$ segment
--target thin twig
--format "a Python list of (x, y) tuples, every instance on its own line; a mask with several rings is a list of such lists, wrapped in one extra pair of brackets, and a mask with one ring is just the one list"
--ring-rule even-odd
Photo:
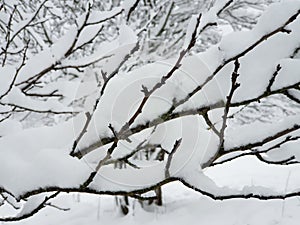
[(169, 154), (168, 157), (165, 169), (165, 178), (169, 178), (170, 176), (170, 170), (171, 162), (175, 153), (179, 147), (182, 141), (182, 137), (181, 139), (176, 140), (174, 144), (173, 148)]

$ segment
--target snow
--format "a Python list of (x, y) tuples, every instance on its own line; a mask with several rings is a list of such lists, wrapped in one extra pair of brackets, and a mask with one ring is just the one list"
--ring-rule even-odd
[[(300, 154), (298, 150), (299, 143), (299, 139), (298, 141), (294, 141), (289, 143), (287, 143), (280, 148), (280, 150), (274, 151), (272, 151), (266, 154), (267, 158), (267, 159), (276, 161), (283, 159), (281, 158), (286, 158), (286, 159), (292, 156), (295, 156), (295, 159), (299, 161), (300, 159)], [(299, 136), (299, 131), (298, 134)]]
[(213, 23), (218, 23), (218, 19), (217, 14), (226, 4), (226, 3), (230, 1), (227, 0), (220, 0), (215, 4), (206, 12), (202, 15), (200, 22), (199, 30), (201, 30), (206, 24)]
[(272, 136), (281, 131), (292, 127), (300, 122), (300, 118), (299, 114), (294, 116), (289, 116), (278, 121), (276, 123), (268, 124), (258, 121), (253, 123), (242, 126), (236, 127), (230, 127), (226, 130), (225, 137), (226, 135), (225, 148), (227, 149), (234, 148), (234, 147), (246, 145), (248, 143), (253, 143), (257, 142), (262, 141), (265, 137)]
[(0, 74), (3, 74), (0, 77), (0, 96), (4, 95), (9, 89), (9, 88), (13, 81), (16, 71), (16, 69), (12, 66), (8, 66), (4, 67), (1, 67), (0, 70)]
[[(56, 127), (33, 128), (2, 137), (0, 140), (0, 146), (6, 146), (0, 149), (0, 159), (1, 169), (0, 174), (1, 186), (11, 192), (17, 197), (30, 190), (50, 186), (59, 186), (64, 187), (77, 186), (86, 177), (84, 176), (91, 171), (85, 163), (69, 156), (68, 145), (74, 140), (73, 127), (73, 122), (67, 122)], [(14, 171), (13, 176), (6, 171)]]
[(77, 30), (76, 32), (75, 26), (68, 31), (66, 35), (65, 35), (54, 43), (50, 48), (46, 49), (35, 55), (30, 57), (26, 64), (21, 70), (17, 78), (16, 83), (21, 83), (31, 78), (40, 73), (49, 67), (56, 64), (56, 62), (65, 57), (64, 56), (64, 55), (71, 46), (72, 43), (76, 36)]
[[(276, 195), (299, 191), (299, 165), (291, 165), (287, 166), (283, 165), (271, 165), (263, 163), (253, 156), (245, 156), (247, 157), (240, 158), (229, 163), (225, 166), (222, 165), (210, 168), (205, 171), (205, 174), (209, 176), (220, 188), (215, 194), (228, 195), (242, 193), (246, 195), (250, 193), (267, 196)], [(225, 191), (224, 191), (223, 187), (231, 187)]]
[[(274, 4), (270, 7), (266, 9), (266, 10), (260, 18), (258, 22), (256, 27), (254, 29), (259, 32), (263, 33), (267, 33), (273, 30), (279, 25), (283, 25), (282, 21), (285, 21), (298, 11), (300, 6), (300, 2), (299, 1), (289, 0), (284, 0), (278, 4)], [(282, 10), (283, 5), (284, 6), (284, 10)], [(272, 20), (269, 19), (272, 18)]]
[(88, 23), (94, 24), (92, 23), (98, 23), (99, 21), (103, 21), (121, 12), (122, 10), (122, 8), (120, 7), (114, 7), (112, 10), (108, 11), (97, 11), (93, 10), (90, 15), (88, 19)]
[(275, 80), (274, 85), (271, 90), (274, 90), (279, 89), (285, 86), (290, 86), (294, 84), (299, 82), (299, 77), (300, 63), (300, 59), (284, 59), (279, 62), (282, 68), (280, 72), (279, 73), (278, 78)]
[(123, 8), (126, 15), (128, 15), (128, 14), (130, 10), (134, 5), (136, 1), (137, 0), (125, 0), (122, 5), (122, 9)]
[[(66, 34), (60, 38), (50, 47), (31, 57), (30, 58), (22, 69), (17, 79), (16, 83), (21, 83), (48, 69), (49, 67), (54, 66), (61, 60), (65, 59), (65, 55), (72, 45), (72, 43), (76, 40), (75, 48), (85, 43), (89, 42), (90, 38), (94, 36), (102, 26), (97, 24), (86, 28), (79, 34), (78, 40), (76, 39), (77, 33), (77, 29), (75, 25), (70, 27)], [(121, 11), (121, 8), (116, 8), (112, 10), (113, 11), (92, 13), (89, 18), (88, 23), (96, 23), (100, 21), (104, 20), (112, 16)], [(83, 15), (78, 20), (78, 24), (83, 23)]]
[(18, 132), (22, 130), (22, 124), (18, 121), (10, 119), (7, 119), (0, 123), (0, 136), (2, 136), (9, 135), (9, 134)]
[[(243, 31), (236, 33), (232, 33), (222, 39), (220, 46), (221, 50), (226, 51), (226, 58), (230, 58), (234, 55), (237, 55), (241, 49), (246, 49), (246, 47), (251, 45), (254, 41), (259, 39), (262, 36), (266, 34), (271, 32), (281, 26), (294, 14), (299, 10), (300, 4), (298, 1), (292, 1), (288, 0), (283, 2), (279, 4), (274, 4), (268, 8), (264, 14), (259, 18), (258, 22), (254, 28), (250, 31)], [(283, 7), (281, 6), (284, 5), (285, 10), (279, 10)], [(236, 39), (243, 40), (242, 42)], [(277, 51), (277, 48), (272, 49)]]
[[(285, 59), (293, 53), (293, 50), (299, 46), (299, 40), (300, 20), (296, 19), (289, 27), (292, 31), (290, 34), (280, 33), (268, 39), (268, 41), (260, 44), (254, 49), (244, 56), (240, 58), (241, 68), (240, 66), (238, 81), (241, 85), (234, 94), (232, 102), (239, 102), (262, 95), (265, 91), (270, 79), (275, 71), (278, 64), (282, 65), (282, 71), (280, 71), (272, 87), (273, 91), (298, 81), (300, 77), (297, 73), (299, 65), (298, 59)], [(275, 24), (266, 22), (277, 15), (272, 15), (272, 13), (277, 14), (276, 9), (286, 3), (275, 4), (269, 7), (269, 17), (264, 17), (258, 25), (250, 31), (244, 31), (231, 33), (223, 37), (219, 45), (214, 47), (203, 53), (198, 54), (199, 59), (211, 72), (210, 74), (203, 74), (204, 78), (211, 76), (218, 66), (227, 60), (243, 52), (245, 48), (250, 46), (262, 37), (265, 33), (277, 29), (273, 26), (279, 27), (279, 25), (284, 23), (287, 18), (299, 8), (299, 2), (295, 1), (289, 1), (288, 7), (284, 14), (278, 17), (282, 22)], [(209, 83), (214, 83), (215, 89), (205, 87), (191, 98), (187, 103), (179, 107), (183, 109), (203, 106), (203, 100), (201, 97), (206, 93), (213, 92), (220, 93), (209, 99), (221, 100), (225, 101), (231, 85), (230, 79), (233, 69), (233, 62), (230, 62), (219, 71)], [(266, 31), (262, 29), (270, 26)], [(198, 105), (193, 104), (199, 101)]]
[[(172, 67), (172, 61), (168, 60), (166, 61), (158, 62), (153, 64), (149, 64), (139, 69), (126, 74), (122, 74), (118, 75), (117, 79), (112, 79), (109, 83), (106, 89), (105, 94), (99, 104), (99, 106), (94, 115), (94, 121), (98, 126), (90, 126), (86, 134), (81, 141), (80, 146), (83, 147), (96, 140), (99, 135), (111, 136), (111, 132), (108, 128), (108, 124), (112, 122), (115, 129), (119, 130), (122, 126), (135, 111), (144, 95), (140, 90), (143, 85), (150, 89), (158, 82), (162, 74), (166, 74)], [(142, 114), (137, 119), (133, 126), (137, 124), (144, 123), (164, 113), (172, 104), (173, 98), (180, 99), (186, 95), (191, 89), (196, 87), (198, 82), (202, 82), (205, 78), (205, 74), (209, 73), (205, 64), (201, 64), (197, 57), (190, 57), (183, 61), (182, 66), (174, 75), (162, 89), (156, 91), (145, 106)], [(210, 91), (206, 92), (201, 101), (208, 105), (210, 98), (214, 102), (218, 99), (215, 90), (219, 90), (216, 84), (212, 84)], [(201, 66), (201, 76), (199, 76), (199, 69)], [(120, 54), (122, 49), (118, 49), (117, 53)], [(194, 68), (196, 64), (198, 67)]]
[(101, 30), (102, 25), (100, 24), (95, 24), (97, 25), (89, 26), (84, 28), (82, 33), (79, 37), (74, 48), (76, 49), (77, 48), (87, 43), (91, 42), (95, 35), (96, 36), (98, 34), (99, 30)]
[[(169, 170), (171, 176), (180, 179), (196, 191), (209, 193), (215, 196), (246, 195), (254, 194), (268, 196), (299, 192), (300, 182), (299, 164), (287, 165), (271, 165), (258, 160), (255, 156), (245, 156), (231, 162), (210, 168), (203, 167), (217, 153), (219, 146), (219, 138), (206, 124), (201, 115), (194, 114), (162, 122), (154, 127), (150, 127), (130, 136), (131, 143), (121, 140), (112, 155), (111, 161), (122, 157), (131, 152), (144, 140), (148, 140), (149, 144), (158, 144), (170, 153), (176, 140), (183, 139), (173, 156)], [(18, 200), (28, 192), (55, 187), (71, 189), (77, 188), (85, 182), (100, 160), (104, 158), (111, 143), (97, 148), (81, 159), (69, 155), (74, 141), (79, 134), (86, 120), (83, 112), (68, 121), (55, 126), (25, 129), (11, 117), (0, 124), (0, 178), (1, 182), (0, 187), (6, 190)], [(205, 83), (206, 85), (188, 101), (174, 110), (179, 114), (187, 110), (203, 107), (211, 107), (218, 102), (224, 103), (231, 87), (230, 79), (233, 69), (233, 62), (226, 62), (240, 54), (267, 33), (277, 29), (294, 13), (300, 8), (300, 1), (284, 1), (270, 7), (253, 30), (230, 33), (223, 38), (220, 43), (206, 52), (184, 58), (180, 67), (164, 85), (150, 96), (141, 113), (131, 127), (146, 124), (169, 110), (173, 103), (185, 98), (190, 91)], [(130, 224), (151, 223), (155, 222), (163, 224), (199, 223), (200, 217), (203, 224), (220, 223), (224, 224), (241, 223), (246, 217), (248, 222), (255, 224), (263, 224), (289, 223), (300, 216), (294, 212), (299, 208), (294, 199), (286, 201), (292, 205), (290, 213), (293, 217), (285, 216), (283, 201), (268, 202), (233, 200), (222, 202), (213, 202), (197, 193), (184, 189), (177, 183), (166, 186), (165, 207), (148, 207), (157, 211), (157, 221), (153, 218), (154, 214), (145, 211), (135, 202), (136, 210), (121, 219), (117, 214), (101, 212), (105, 220), (109, 220), (111, 224), (122, 222)], [(118, 132), (137, 110), (145, 94), (141, 91), (142, 87), (152, 89), (173, 66), (176, 58), (163, 61), (152, 63), (130, 72), (119, 72), (108, 83), (96, 110), (93, 114), (92, 121), (78, 145), (78, 150), (91, 146), (100, 139), (113, 137), (109, 124)], [(297, 19), (287, 27), (293, 31), (289, 34), (279, 32), (239, 59), (241, 65), (238, 80), (241, 85), (233, 96), (232, 103), (238, 103), (264, 95), (278, 64), (282, 67), (270, 88), (272, 92), (299, 82), (299, 59), (289, 59), (292, 52), (299, 44), (300, 19)], [(105, 56), (110, 57), (99, 61), (97, 65), (103, 72), (112, 73), (135, 46), (138, 39), (136, 33), (128, 24), (122, 23), (119, 27), (119, 37), (110, 43), (104, 42), (99, 45), (94, 53), (84, 59), (65, 59), (66, 54), (76, 39), (77, 30), (74, 26), (52, 46), (35, 55), (29, 55), (29, 59), (17, 78), (18, 85), (61, 62), (60, 66), (79, 66), (96, 61)], [(87, 191), (102, 193), (134, 191), (151, 187), (165, 180), (166, 161), (146, 162), (130, 159), (132, 163), (136, 163), (141, 169), (129, 167), (122, 169), (114, 169), (113, 164), (101, 167)], [(33, 89), (44, 93), (56, 89), (67, 97), (62, 103), (56, 100), (48, 100), (42, 101), (25, 95), (18, 86), (13, 86), (9, 93), (1, 100), (1, 110), (5, 110), (5, 106), (17, 105), (22, 108), (45, 112), (52, 111), (72, 111), (72, 107), (67, 107), (75, 96), (95, 95), (97, 88), (96, 79), (89, 78), (89, 70), (81, 83), (78, 78), (71, 82), (57, 81), (43, 90)], [(225, 150), (260, 141), (281, 131), (299, 124), (300, 116), (296, 114), (287, 116), (278, 121), (267, 124), (259, 121), (236, 127), (229, 125), (225, 132)], [(93, 224), (98, 223), (100, 213), (98, 204), (97, 217), (87, 217), (85, 213), (95, 206), (95, 198), (90, 198), (82, 207), (77, 205), (68, 197), (63, 195), (55, 201), (69, 204), (76, 211), (70, 211), (66, 219), (51, 217), (54, 223), (70, 224), (83, 223)], [(277, 160), (294, 155), (299, 160), (299, 140), (285, 144), (282, 148), (263, 154), (266, 159)], [(96, 23), (124, 10), (127, 15), (135, 1), (125, 0), (122, 6), (111, 11), (92, 14), (87, 23)], [(4, 94), (14, 78), (15, 67), (4, 67), (0, 72), (7, 75), (0, 77), (0, 94)], [(216, 20), (216, 14), (227, 1), (221, 1), (202, 17), (199, 30), (208, 23)], [(28, 198), (19, 215), (26, 214), (43, 201), (46, 193)], [(101, 28), (98, 24), (84, 29), (80, 35), (75, 48), (89, 40)], [(209, 116), (219, 130), (224, 108), (209, 111)], [(189, 23), (184, 47), (187, 47), (196, 24), (195, 15)], [(246, 205), (242, 216), (236, 216), (236, 207), (242, 204)], [(269, 147), (285, 139), (286, 135), (258, 149)], [(37, 217), (28, 220), (28, 223), (45, 224)], [(91, 111), (92, 102), (86, 102), (86, 111)], [(257, 204), (269, 217), (257, 211)], [(254, 217), (248, 218), (251, 211), (256, 213)], [(217, 71), (218, 65), (223, 63), (224, 67)], [(222, 212), (217, 207), (229, 207)], [(83, 22), (83, 16), (77, 20), (79, 24)], [(77, 221), (70, 219), (75, 213)], [(293, 91), (292, 95), (298, 95), (298, 91)], [(270, 203), (271, 209), (264, 208)], [(222, 218), (215, 216), (217, 211)], [(42, 212), (53, 212), (48, 209)], [(293, 135), (300, 134), (296, 130)], [(284, 4), (284, 10), (280, 10)], [(164, 210), (164, 214), (158, 214)]]
[(19, 88), (15, 87), (13, 87), (11, 91), (8, 94), (8, 95), (3, 98), (2, 102), (5, 104), (12, 105), (16, 105), (22, 108), (30, 109), (34, 111), (41, 111), (45, 112), (50, 111), (65, 112), (70, 111), (68, 112), (72, 112), (72, 108), (63, 106), (63, 105), (53, 99), (48, 99), (45, 101), (40, 101), (36, 100), (29, 96), (26, 96)]
[(46, 198), (50, 195), (48, 194), (43, 194), (34, 196), (33, 197), (28, 199), (28, 201), (26, 201), (21, 210), (18, 214), (17, 216), (20, 217), (22, 216), (30, 213), (37, 207), (41, 204), (42, 204), (45, 199)]
[(187, 28), (186, 35), (183, 47), (185, 49), (187, 49), (191, 41), (193, 33), (194, 33), (195, 29), (196, 29), (198, 16), (197, 15), (193, 15), (191, 18)]
[[(121, 141), (118, 146), (114, 151), (113, 158), (119, 158), (129, 153), (146, 137), (150, 135), (149, 142), (151, 144), (155, 144), (160, 143), (164, 149), (171, 151), (176, 140), (182, 137), (182, 142), (175, 154), (174, 154), (170, 169), (170, 175), (182, 177), (193, 168), (200, 168), (200, 163), (205, 162), (214, 154), (217, 148), (217, 138), (209, 131), (207, 131), (203, 121), (199, 116), (190, 116), (168, 122), (158, 126), (153, 134), (151, 134), (152, 129), (149, 129), (142, 133), (130, 137), (132, 143), (126, 143), (126, 141)], [(148, 164), (144, 162), (137, 162), (133, 159), (132, 163), (137, 164), (141, 168), (137, 170), (130, 167), (119, 170), (114, 169), (112, 166), (107, 166), (101, 169), (93, 184), (89, 187), (96, 190), (120, 190), (124, 189), (129, 190), (137, 189), (152, 185), (159, 182), (164, 179), (165, 167), (165, 162), (149, 162)], [(85, 162), (93, 168), (94, 168), (99, 160), (104, 157), (107, 146), (103, 146), (85, 157), (84, 158)], [(199, 126), (191, 126), (197, 124)], [(146, 173), (150, 176), (145, 176)]]
[(119, 34), (118, 41), (119, 39), (119, 44), (122, 45), (134, 43), (138, 42), (137, 41), (137, 37), (135, 33), (128, 25), (124, 24), (123, 24), (119, 26)]
[(281, 200), (260, 201), (251, 199), (243, 200), (239, 200), (215, 201), (205, 197), (191, 190), (176, 182), (163, 186), (163, 195), (164, 206), (160, 207), (152, 205), (143, 210), (137, 200), (133, 200), (134, 210), (130, 211), (127, 216), (122, 216), (116, 207), (114, 198), (107, 196), (98, 197), (89, 195), (62, 195), (55, 200), (52, 204), (71, 210), (65, 211), (61, 211), (51, 207), (44, 209), (34, 217), (23, 221), (10, 223), (16, 225), (20, 224), (24, 225), (41, 224), (50, 225), (55, 224), (68, 225), (91, 224), (89, 225), (103, 224), (116, 225), (114, 224), (135, 225), (143, 224), (148, 225), (153, 224), (162, 225), (171, 224), (178, 225), (187, 223), (194, 225), (199, 224), (200, 220), (202, 225), (221, 224), (226, 225), (239, 224), (243, 224), (246, 220), (248, 225), (267, 225), (282, 224), (297, 225), (299, 220), (299, 202), (296, 198), (283, 201)]
[[(12, 32), (11, 37), (16, 37), (15, 35), (21, 31), (25, 26), (32, 23), (34, 18), (35, 18), (35, 13), (28, 13), (25, 18), (21, 19), (23, 20), (18, 21), (18, 23), (12, 23), (13, 25), (11, 28)], [(44, 3), (43, 2), (41, 3), (37, 6), (37, 9), (41, 7)], [(22, 16), (24, 16), (23, 14)]]

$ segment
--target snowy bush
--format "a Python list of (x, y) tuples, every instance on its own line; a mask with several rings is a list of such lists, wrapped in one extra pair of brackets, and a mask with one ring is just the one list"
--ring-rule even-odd
[[(90, 1), (86, 3), (66, 0), (62, 1), (18, 1), (6, 0), (0, 3), (0, 37), (1, 41), (0, 60), (0, 207), (12, 207), (17, 212), (13, 215), (4, 215), (0, 221), (14, 221), (30, 217), (43, 208), (51, 205), (51, 200), (62, 193), (83, 193), (117, 195), (161, 203), (161, 186), (174, 181), (178, 181), (198, 192), (214, 199), (255, 198), (264, 200), (273, 199), (283, 199), (299, 195), (299, 143), (300, 63), (299, 59), (300, 41), (300, 0), (286, 0), (266, 6), (265, 1), (252, 2), (228, 0), (210, 2), (197, 0), (193, 8), (185, 1)], [(249, 119), (247, 123), (237, 123), (242, 115), (249, 115), (254, 108), (271, 103), (271, 109), (291, 107), (292, 111), (281, 116)]]

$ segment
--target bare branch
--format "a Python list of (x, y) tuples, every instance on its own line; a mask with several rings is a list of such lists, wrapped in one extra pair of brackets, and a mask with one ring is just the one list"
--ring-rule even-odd
[(183, 138), (176, 140), (176, 142), (174, 144), (173, 148), (169, 154), (168, 157), (165, 169), (165, 178), (170, 178), (170, 170), (169, 172), (171, 164), (171, 163), (173, 156), (179, 147), (181, 143), (182, 139)]
[(231, 89), (228, 96), (227, 95), (227, 99), (224, 110), (224, 113), (222, 117), (222, 125), (220, 131), (220, 150), (223, 151), (224, 147), (224, 135), (226, 127), (227, 119), (233, 95), (236, 90), (240, 85), (240, 83), (237, 83), (237, 79), (239, 75), (238, 73), (239, 67), (240, 69), (240, 64), (238, 60), (238, 58), (235, 62), (235, 65), (234, 70), (231, 77)]
[(279, 73), (279, 72), (282, 68), (280, 64), (278, 64), (276, 70), (273, 74), (273, 76), (272, 76), (266, 89), (266, 93), (267, 93), (271, 92), (271, 88), (273, 84), (274, 83), (276, 78)]
[(240, 85), (237, 81), (238, 75), (239, 77), (238, 71), (240, 67), (240, 62), (239, 64), (238, 58), (235, 62), (234, 70), (231, 77), (231, 88), (229, 93), (227, 97), (225, 98), (227, 99), (225, 104), (224, 111), (222, 118), (222, 123), (221, 128), (219, 132), (219, 146), (218, 150), (214, 156), (212, 157), (206, 162), (202, 164), (202, 168), (204, 168), (210, 165), (214, 160), (220, 156), (218, 155), (222, 155), (224, 151), (224, 145), (225, 137), (224, 139), (225, 131), (225, 130), (227, 126), (227, 120), (230, 107), (232, 98), (234, 93)]
[(125, 20), (129, 21), (131, 15), (135, 9), (138, 5), (138, 4), (140, 1), (141, 0), (136, 0), (132, 7), (130, 8), (127, 15), (127, 19)]
[(19, 67), (17, 68), (13, 78), (9, 86), (7, 91), (0, 96), (0, 100), (4, 97), (10, 92), (14, 85), (18, 75), (20, 71), (25, 65), (27, 51), (29, 42), (28, 41), (24, 50), (22, 61)]

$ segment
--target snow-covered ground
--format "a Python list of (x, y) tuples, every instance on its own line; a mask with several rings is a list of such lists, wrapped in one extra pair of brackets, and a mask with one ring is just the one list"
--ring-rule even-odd
[(128, 215), (123, 216), (116, 207), (114, 197), (108, 196), (80, 195), (65, 195), (58, 198), (53, 202), (57, 206), (71, 209), (67, 211), (61, 211), (52, 207), (48, 207), (33, 217), (22, 221), (9, 224), (28, 225), (101, 225), (112, 225), (116, 224), (141, 225), (156, 224), (165, 225), (169, 224), (176, 225), (186, 224), (217, 225), (274, 225), (278, 224), (287, 225), (298, 225), (300, 220), (300, 200), (297, 198), (292, 198), (284, 201), (280, 200), (275, 200), (263, 201), (252, 199), (244, 200), (240, 199), (220, 201), (215, 201), (199, 194), (185, 187), (178, 182), (174, 182), (165, 186), (163, 192), (164, 207), (152, 206), (148, 209), (142, 209), (137, 201), (133, 202), (134, 211), (132, 208)]

